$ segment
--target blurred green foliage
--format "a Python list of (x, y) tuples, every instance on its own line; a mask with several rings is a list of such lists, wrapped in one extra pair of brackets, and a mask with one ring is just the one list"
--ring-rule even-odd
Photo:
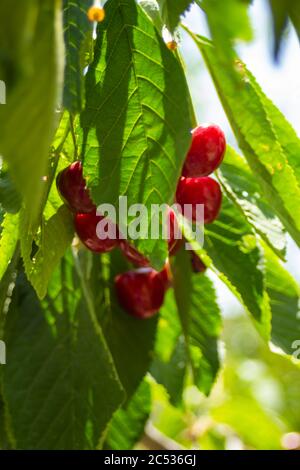
[(210, 397), (206, 397), (193, 386), (187, 385), (184, 391), (184, 398), (181, 408), (170, 405), (167, 394), (161, 386), (152, 381), (155, 400), (151, 417), (152, 423), (160, 431), (174, 441), (176, 445), (184, 448), (215, 449), (282, 449), (287, 433), (300, 433), (300, 404), (299, 400), (300, 378), (300, 360), (293, 362), (283, 355), (272, 352), (261, 339), (245, 315), (240, 313), (224, 322), (224, 328), (222, 349), (226, 352), (226, 359)]

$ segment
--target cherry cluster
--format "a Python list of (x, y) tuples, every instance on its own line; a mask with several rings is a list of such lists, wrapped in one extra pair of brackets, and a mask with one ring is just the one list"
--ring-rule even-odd
[[(151, 267), (148, 259), (138, 251), (135, 247), (122, 237), (117, 225), (106, 219), (106, 229), (104, 234), (101, 222), (105, 217), (97, 214), (96, 207), (91, 199), (83, 174), (83, 170), (81, 161), (76, 161), (57, 175), (57, 188), (63, 200), (74, 214), (74, 222), (76, 233), (84, 245), (93, 252), (102, 253), (111, 252), (114, 248), (119, 247), (128, 261), (134, 265), (137, 269), (116, 276), (115, 285), (117, 296), (120, 304), (128, 314), (141, 318), (148, 318), (157, 313), (163, 303), (165, 294), (171, 283), (171, 274), (168, 261), (160, 273)], [(204, 204), (204, 223), (212, 223), (217, 217), (221, 208), (222, 194), (218, 182), (208, 176), (220, 165), (224, 156), (226, 145), (225, 136), (221, 129), (215, 125), (197, 127), (192, 134), (192, 143), (183, 167), (182, 175), (178, 183), (176, 194), (176, 201), (182, 208), (186, 204), (190, 204), (192, 208), (191, 218), (194, 222), (197, 218), (196, 205)], [(167, 214), (168, 236), (168, 246), (169, 256), (174, 255), (180, 248), (184, 241), (182, 237), (178, 237), (179, 230), (176, 215), (170, 207)], [(191, 251), (191, 260), (193, 271), (199, 273), (205, 271), (206, 267), (195, 253)], [(107, 234), (114, 234), (113, 238)]]

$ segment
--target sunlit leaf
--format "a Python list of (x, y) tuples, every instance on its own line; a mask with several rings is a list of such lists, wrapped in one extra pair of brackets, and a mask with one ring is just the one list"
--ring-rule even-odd
[(259, 187), (245, 160), (235, 152), (232, 148), (228, 146), (225, 158), (218, 174), (220, 181), (228, 196), (239, 208), (252, 226), (281, 258), (285, 255), (286, 243), (284, 228), (271, 207), (260, 194)]
[(43, 220), (39, 233), (31, 231), (26, 211), (22, 210), (20, 218), (21, 246), (21, 250), (26, 274), (36, 291), (39, 297), (42, 298), (46, 295), (48, 283), (54, 270), (60, 259), (64, 254), (71, 242), (74, 234), (73, 217), (67, 207), (63, 205), (46, 221)]
[(291, 275), (280, 263), (274, 254), (267, 248), (265, 248), (266, 260), (266, 274), (267, 290), (270, 300), (272, 315), (272, 341), (285, 352), (292, 355), (295, 351), (295, 342), (300, 339), (300, 291), (296, 281)]
[(291, 127), (265, 96), (254, 78), (234, 53), (232, 49), (228, 49), (218, 42), (220, 36), (216, 33), (216, 46), (204, 39), (192, 34), (203, 55), (209, 69), (219, 95), (240, 146), (259, 184), (263, 194), (295, 241), (300, 247), (300, 220), (298, 216), (300, 209), (300, 190), (298, 170), (300, 164), (294, 165), (299, 149), (299, 140)]
[(0, 243), (0, 281), (11, 261), (14, 254), (17, 242), (19, 238), (19, 229), (18, 225), (19, 221), (19, 214), (8, 214), (8, 213), (4, 215), (4, 219), (1, 224)]
[(32, 224), (40, 210), (41, 196), (45, 186), (42, 179), (48, 170), (48, 154), (56, 123), (55, 107), (57, 106), (62, 79), (63, 63), (62, 35), (60, 19), (60, 1), (45, 0), (41, 2), (30, 0), (23, 5), (15, 8), (12, 15), (12, 1), (2, 0), (0, 8), (1, 35), (0, 48), (0, 63), (1, 79), (5, 80), (7, 87), (6, 105), (0, 107), (0, 153), (8, 164), (11, 175), (17, 189), (23, 197), (28, 215)]
[[(94, 60), (89, 69), (86, 79), (86, 107), (81, 118), (83, 137), (83, 145), (84, 171), (95, 203), (109, 203), (118, 208), (118, 196), (127, 196), (128, 207), (134, 204), (143, 203), (149, 211), (152, 204), (172, 203), (184, 158), (190, 142), (190, 130), (191, 126), (186, 82), (182, 68), (172, 52), (168, 50), (150, 19), (141, 8), (131, 0), (106, 2), (106, 19), (98, 25)], [(166, 244), (163, 240), (159, 241), (150, 239), (140, 245), (140, 249), (151, 258), (154, 267), (161, 268), (166, 257)]]
[[(202, 9), (206, 12), (211, 24), (213, 23), (214, 31), (218, 31), (219, 37), (232, 43), (237, 39), (248, 40), (248, 41), (252, 39), (252, 29), (248, 14), (248, 8), (251, 0), (226, 0), (226, 3), (222, 0), (203, 0), (201, 3)], [(224, 18), (229, 18), (229, 21), (224, 21)]]
[(156, 0), (140, 0), (140, 2), (139, 2), (142, 7), (150, 17), (158, 31), (162, 32), (163, 25), (163, 21), (161, 17), (159, 8), (158, 4)]

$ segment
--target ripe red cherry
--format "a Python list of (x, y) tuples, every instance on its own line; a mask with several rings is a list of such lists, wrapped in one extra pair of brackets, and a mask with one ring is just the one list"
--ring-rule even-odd
[(95, 210), (95, 206), (90, 197), (88, 188), (87, 188), (85, 179), (83, 177), (83, 173), (82, 164), (80, 161), (76, 161), (63, 170), (58, 174), (56, 182), (58, 190), (61, 196), (65, 203), (69, 206), (72, 211), (83, 213), (87, 213), (91, 212)]
[(130, 271), (126, 273), (118, 275), (115, 279), (115, 286), (118, 299), (120, 304), (127, 313), (135, 317), (142, 319), (150, 318), (157, 313), (163, 304), (166, 287), (164, 278), (156, 271), (151, 268), (142, 268), (136, 271)]
[(138, 267), (148, 267), (150, 264), (148, 259), (137, 250), (134, 246), (127, 242), (127, 240), (120, 240), (120, 247), (123, 253), (129, 262)]
[(191, 259), (192, 269), (194, 273), (203, 273), (205, 272), (207, 268), (198, 255), (193, 251), (191, 253)]
[[(100, 221), (104, 219), (105, 217), (97, 215), (95, 210), (89, 213), (83, 214), (76, 214), (74, 218), (75, 228), (78, 235), (80, 239), (85, 246), (92, 251), (102, 253), (108, 252), (114, 249), (119, 243), (119, 236), (117, 226), (111, 222), (107, 222), (109, 226), (102, 227), (98, 225)], [(111, 234), (110, 237), (105, 235), (109, 230)], [(101, 233), (103, 233), (103, 238), (106, 236), (105, 239), (101, 239)]]
[(225, 153), (226, 145), (225, 135), (218, 125), (204, 125), (196, 128), (192, 133), (192, 143), (190, 148), (183, 168), (182, 175), (188, 177), (197, 177), (206, 176), (210, 174), (218, 168), (222, 161)]
[(194, 178), (189, 178), (181, 177), (177, 186), (176, 199), (181, 206), (184, 214), (184, 205), (189, 203), (192, 207), (192, 220), (197, 221), (197, 215), (196, 208), (197, 204), (204, 204), (204, 223), (212, 223), (217, 217), (221, 208), (222, 198), (222, 192), (219, 183), (210, 177)]

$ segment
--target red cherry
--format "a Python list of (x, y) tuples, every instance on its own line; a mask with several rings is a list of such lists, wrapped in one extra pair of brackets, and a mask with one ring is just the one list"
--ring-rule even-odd
[(182, 175), (188, 177), (200, 177), (209, 175), (219, 167), (224, 157), (226, 145), (225, 135), (218, 125), (204, 125), (196, 128), (192, 133), (192, 143), (190, 148), (183, 168)]
[(184, 205), (188, 204), (192, 205), (192, 220), (195, 221), (197, 220), (196, 204), (204, 204), (204, 223), (212, 223), (217, 217), (221, 208), (222, 198), (222, 192), (219, 183), (210, 177), (189, 178), (181, 177), (177, 186), (176, 199), (178, 203), (182, 206), (182, 210), (184, 214)]
[[(102, 227), (97, 224), (106, 217), (97, 215), (95, 209), (94, 212), (83, 214), (76, 214), (74, 218), (75, 226), (76, 231), (80, 239), (85, 246), (92, 251), (102, 253), (108, 252), (114, 249), (119, 243), (119, 237), (118, 230), (116, 225), (109, 221), (107, 222), (108, 226)], [(108, 230), (112, 234), (110, 238), (108, 233), (105, 239), (101, 239), (101, 230), (103, 230), (103, 235), (105, 235)]]
[(198, 255), (193, 251), (191, 253), (191, 260), (192, 268), (194, 273), (203, 273), (205, 272), (207, 268)]
[(120, 304), (127, 313), (135, 317), (142, 319), (150, 318), (157, 313), (163, 304), (166, 287), (164, 279), (159, 274), (159, 273), (151, 268), (142, 268), (136, 271), (130, 271), (126, 273), (118, 275), (115, 279), (115, 286), (118, 299)]
[(168, 232), (168, 246), (169, 256), (173, 256), (174, 255), (178, 252), (184, 241), (182, 235), (178, 226), (178, 222), (175, 213), (173, 209), (169, 208), (167, 215), (167, 224), (169, 229)]
[(120, 247), (123, 253), (128, 260), (130, 262), (134, 265), (138, 267), (148, 267), (150, 264), (148, 259), (137, 250), (134, 246), (130, 244), (125, 240), (120, 240)]
[(87, 188), (85, 179), (83, 177), (83, 173), (82, 164), (80, 161), (76, 161), (63, 170), (58, 174), (56, 182), (58, 190), (61, 196), (64, 201), (70, 208), (72, 210), (76, 212), (85, 213), (91, 212), (95, 210), (95, 206), (90, 197), (88, 188)]

